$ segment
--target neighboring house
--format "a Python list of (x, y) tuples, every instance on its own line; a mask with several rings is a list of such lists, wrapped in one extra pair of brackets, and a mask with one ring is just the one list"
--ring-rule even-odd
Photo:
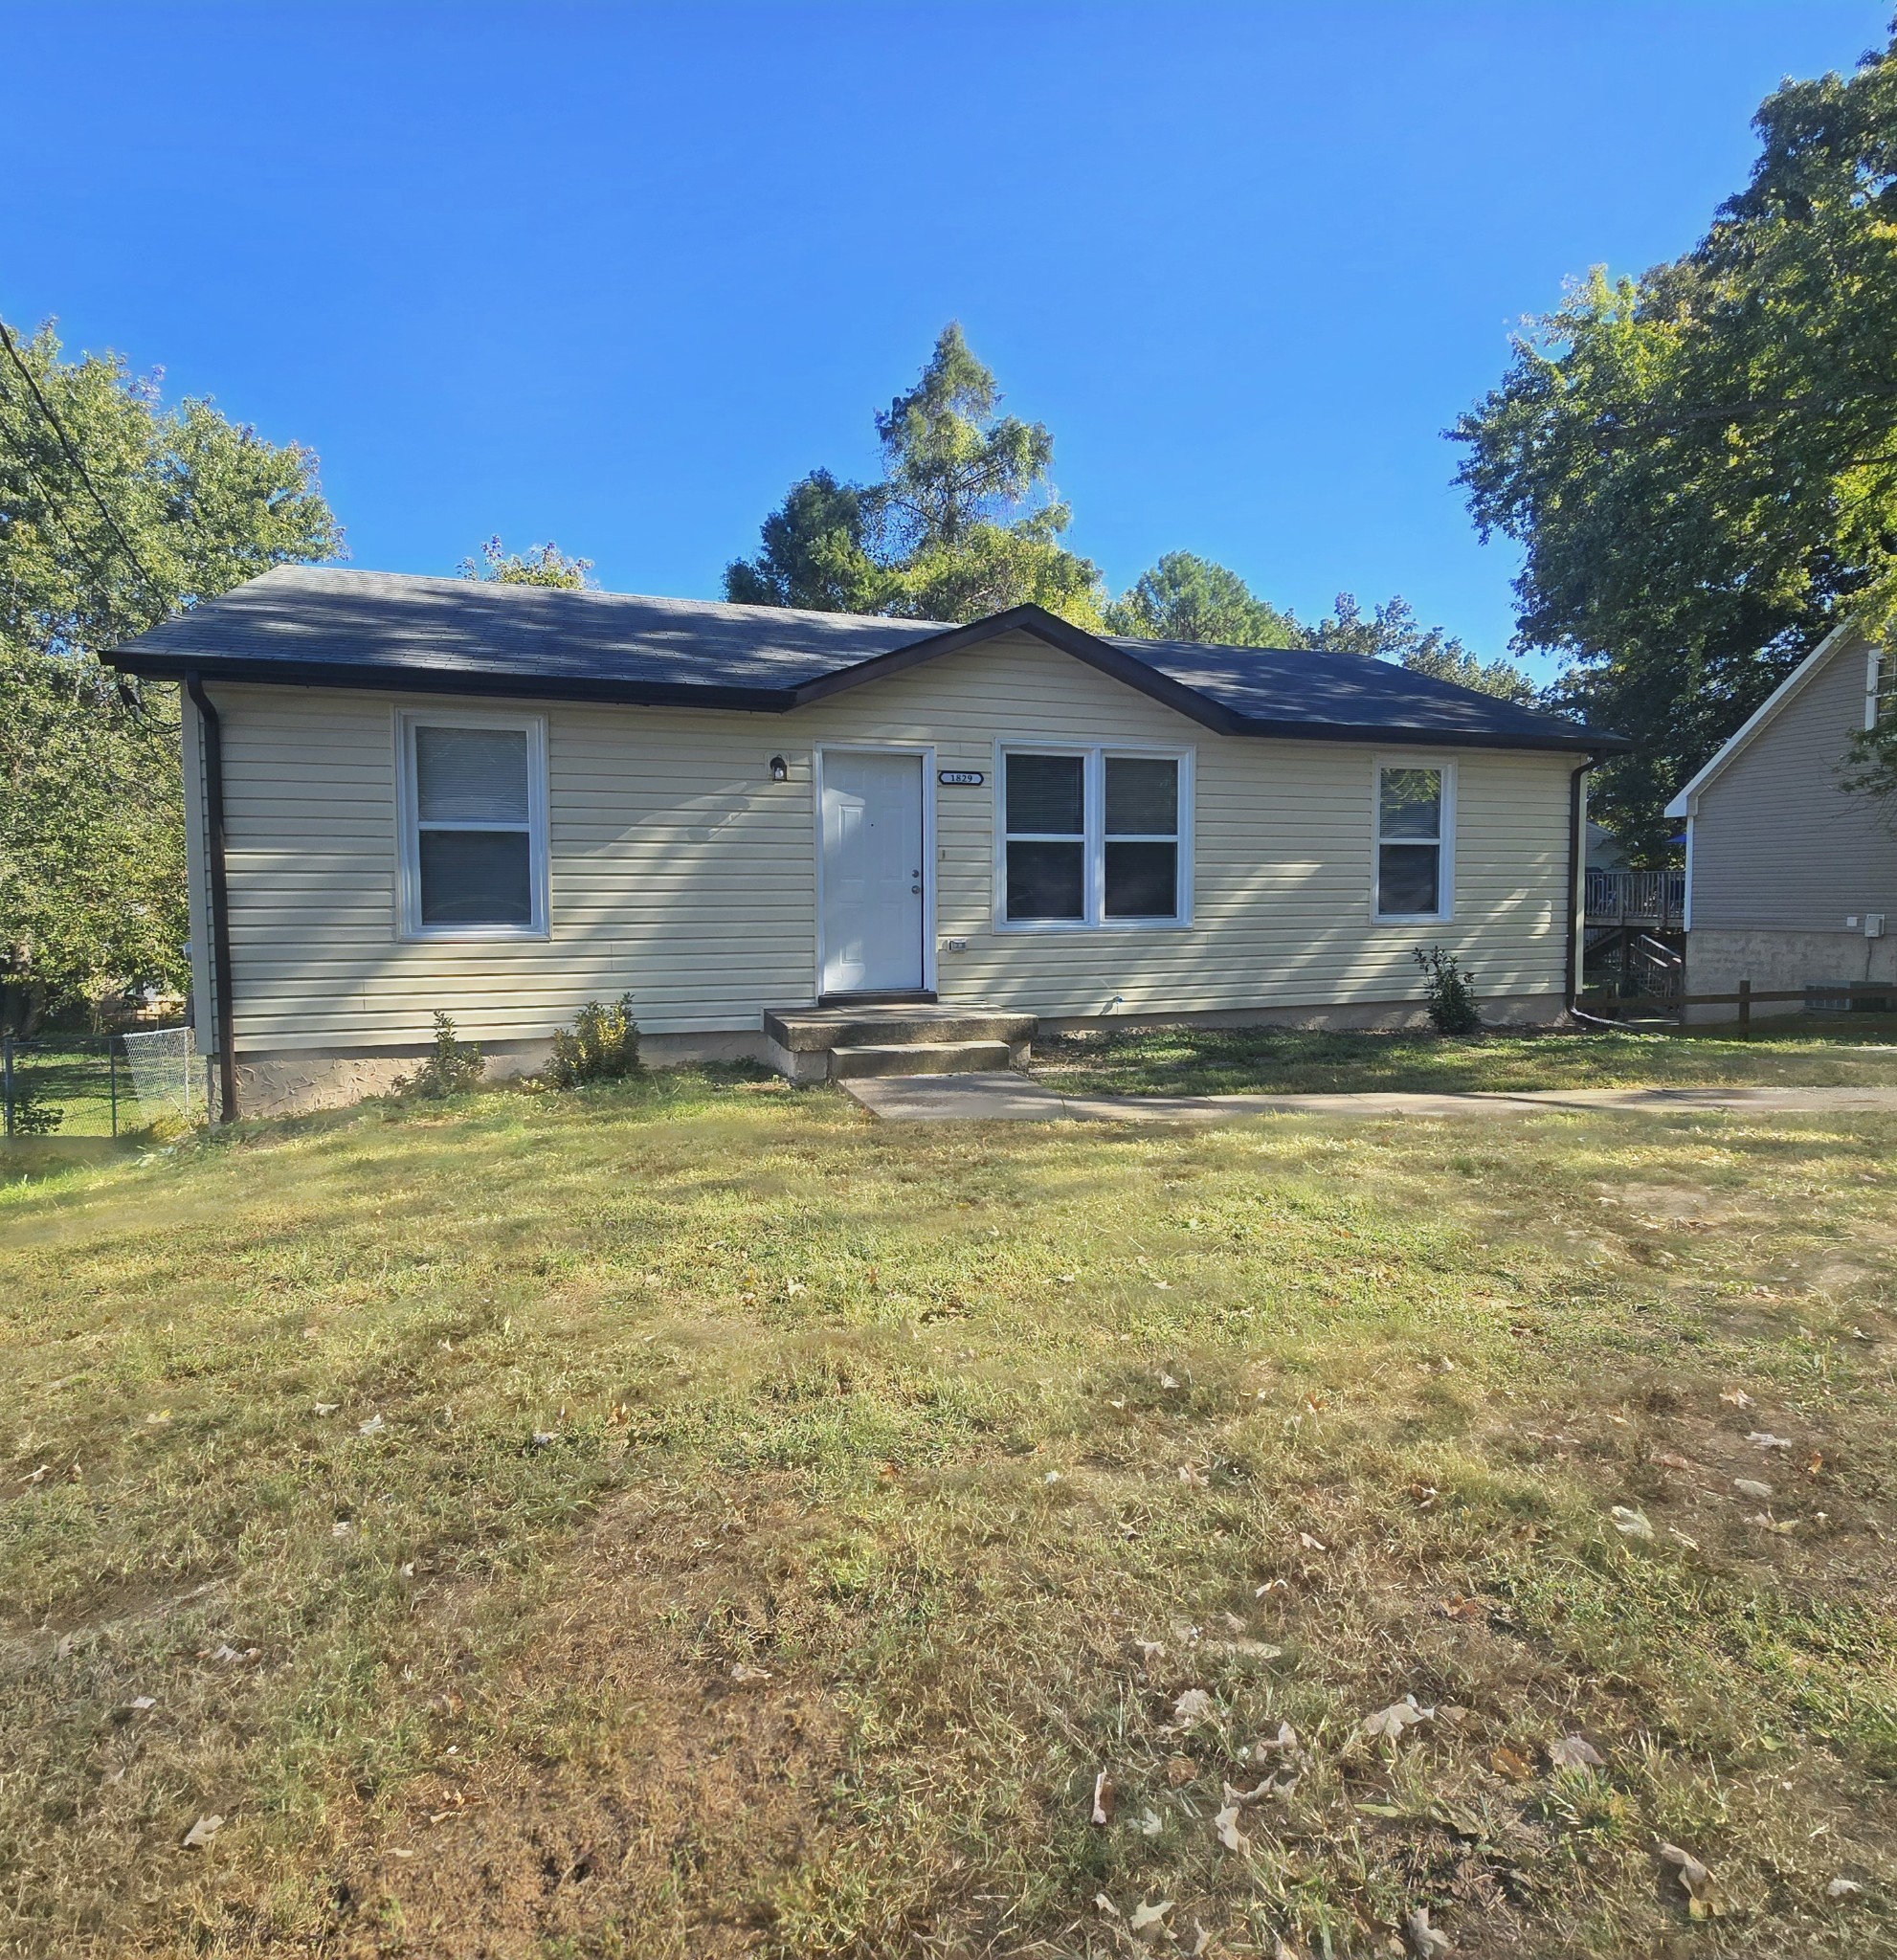
[[(1880, 653), (1846, 626), (1832, 633), (1688, 783), (1665, 813), (1686, 820), (1686, 991), (1730, 993), (1744, 978), (1760, 990), (1814, 989), (1897, 978), (1897, 842), (1889, 814), (1876, 801), (1843, 790), (1839, 775), (1853, 735), (1875, 721), (1880, 691)], [(1730, 1007), (1691, 1010), (1698, 1019), (1730, 1018)], [(1797, 1002), (1757, 1011), (1797, 1012)]]
[(1619, 871), (1627, 868), (1624, 851), (1618, 837), (1590, 818), (1586, 827), (1585, 864), (1588, 870)]
[[(326, 569), (281, 568), (166, 622), (113, 657), (129, 672), (182, 680), (199, 1040), (221, 1056), (224, 1101), (251, 1112), (335, 1101), (384, 1086), (427, 1045), (435, 1009), (486, 1047), (497, 1074), (536, 1067), (582, 1004), (631, 992), (649, 1058), (765, 1058), (796, 1074), (1003, 1063), (1035, 1030), (1141, 1020), (1392, 1025), (1418, 1015), (1417, 946), (1440, 942), (1465, 960), (1491, 1017), (1551, 1022), (1572, 998), (1583, 769), (1615, 738), (1365, 657), (1098, 637), (1031, 606), (961, 626)], [(925, 1036), (921, 1056), (882, 1052)]]

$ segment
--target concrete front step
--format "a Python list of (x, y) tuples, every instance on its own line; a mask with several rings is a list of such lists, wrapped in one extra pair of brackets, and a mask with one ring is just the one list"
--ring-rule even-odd
[(837, 1008), (766, 1013), (763, 1025), (768, 1038), (791, 1054), (817, 1054), (844, 1046), (898, 1046), (916, 1043), (998, 1042), (1024, 1049), (1036, 1031), (1036, 1016), (997, 1011), (963, 1010), (920, 1005), (882, 1009)]
[(1011, 1060), (1011, 1045), (1001, 1038), (936, 1041), (912, 1041), (891, 1044), (839, 1044), (829, 1049), (829, 1073), (833, 1080), (906, 1076), (928, 1076), (1008, 1070)]
[(851, 1003), (830, 1007), (767, 1012), (764, 1017), (768, 1059), (792, 1080), (799, 1083), (855, 1077), (952, 1074), (1006, 1069), (1027, 1061), (1038, 1024), (1036, 1016), (979, 1006), (947, 1007), (925, 1002)]

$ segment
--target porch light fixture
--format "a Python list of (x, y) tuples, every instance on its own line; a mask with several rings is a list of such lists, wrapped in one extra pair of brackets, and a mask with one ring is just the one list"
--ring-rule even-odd
[(787, 760), (782, 754), (771, 756), (769, 767), (772, 783), (783, 783), (788, 781), (789, 771)]

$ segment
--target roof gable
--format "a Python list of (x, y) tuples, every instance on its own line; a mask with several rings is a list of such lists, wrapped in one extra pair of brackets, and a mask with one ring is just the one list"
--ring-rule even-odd
[(133, 673), (292, 684), (598, 701), (783, 712), (1015, 632), (1029, 635), (1220, 734), (1588, 751), (1626, 745), (1577, 724), (1358, 656), (1137, 640), (1093, 634), (1031, 604), (961, 625), (313, 568), (279, 568), (166, 621), (108, 658)]
[(1666, 805), (1663, 814), (1675, 818), (1691, 816), (1700, 793), (1764, 732), (1791, 703), (1835, 657), (1844, 652), (1856, 635), (1849, 622), (1834, 628)]

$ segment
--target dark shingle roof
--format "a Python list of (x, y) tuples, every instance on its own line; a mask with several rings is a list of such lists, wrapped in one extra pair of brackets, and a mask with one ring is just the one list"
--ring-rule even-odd
[(1623, 745), (1578, 724), (1360, 657), (1096, 636), (1030, 606), (968, 626), (317, 568), (279, 568), (163, 623), (109, 657), (127, 671), (174, 679), (191, 670), (205, 679), (783, 711), (1010, 630), (1027, 631), (1220, 732), (1584, 750)]

